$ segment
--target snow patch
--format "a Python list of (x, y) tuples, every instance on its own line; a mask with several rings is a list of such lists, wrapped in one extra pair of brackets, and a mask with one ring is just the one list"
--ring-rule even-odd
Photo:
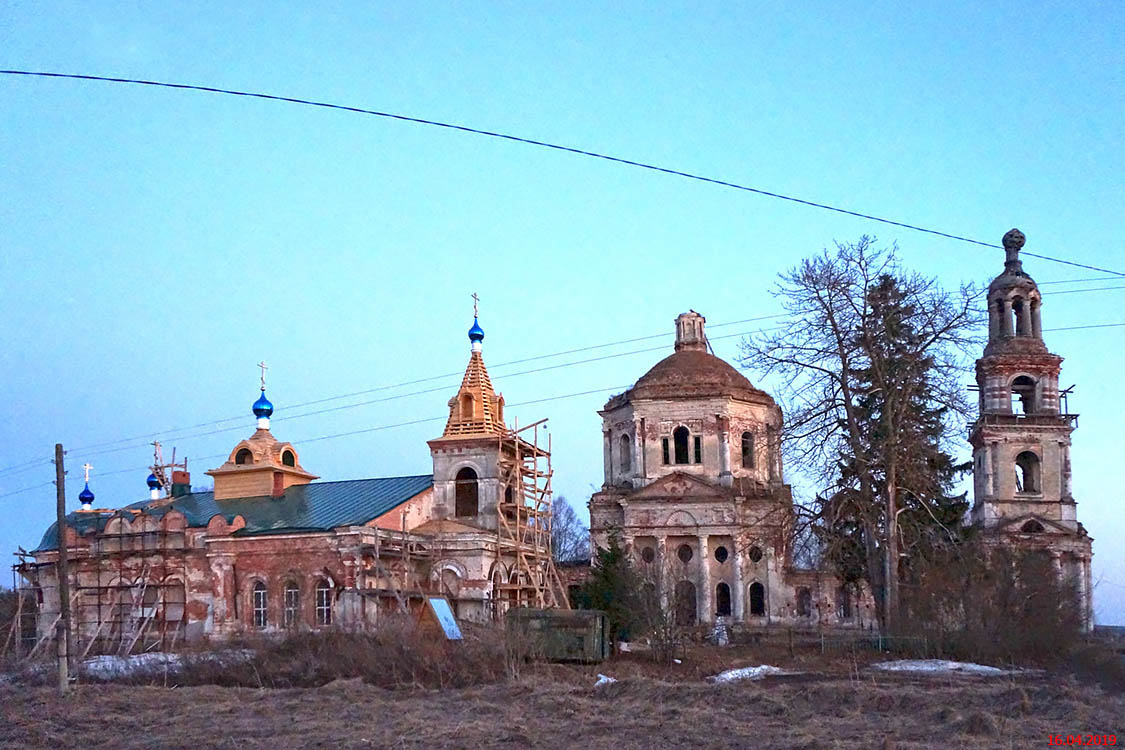
[(790, 675), (800, 674), (798, 672), (787, 670), (770, 665), (758, 665), (760, 666), (747, 667), (729, 670), (720, 673), (709, 678), (708, 681), (715, 683), (723, 683), (744, 680), (759, 680), (767, 676)]
[(1000, 676), (1018, 673), (1022, 670), (1009, 670), (977, 664), (944, 660), (899, 660), (873, 664), (872, 668), (884, 671), (920, 673), (945, 673), (972, 674), (986, 676)]
[(597, 676), (597, 680), (595, 683), (595, 687), (600, 686), (616, 683), (617, 679), (599, 673)]

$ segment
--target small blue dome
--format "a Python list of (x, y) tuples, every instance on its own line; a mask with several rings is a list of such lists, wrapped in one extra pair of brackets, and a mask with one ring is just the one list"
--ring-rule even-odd
[(78, 497), (81, 504), (85, 505), (92, 504), (95, 498), (94, 494), (90, 489), (88, 483), (86, 483), (84, 490), (80, 492)]
[(160, 485), (160, 482), (154, 474), (150, 473), (147, 478), (147, 486), (151, 489), (158, 489)]
[(483, 340), (484, 336), (484, 332), (479, 323), (476, 317), (474, 317), (474, 323), (468, 333), (469, 341), (475, 342), (479, 342)]
[(273, 412), (273, 405), (267, 398), (263, 389), (259, 398), (254, 403), (252, 408), (255, 416), (259, 418), (267, 418), (271, 416)]

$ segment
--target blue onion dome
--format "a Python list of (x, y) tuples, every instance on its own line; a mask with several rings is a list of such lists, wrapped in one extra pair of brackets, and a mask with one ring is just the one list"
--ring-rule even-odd
[(469, 331), (468, 336), (471, 342), (482, 342), (484, 337), (484, 332), (475, 316), (473, 325)]
[(95, 498), (95, 494), (91, 491), (87, 482), (82, 492), (80, 492), (78, 497), (81, 504), (85, 505), (92, 504)]
[(158, 489), (160, 485), (160, 482), (154, 474), (150, 473), (147, 478), (146, 482), (149, 489)]
[(252, 408), (255, 416), (259, 418), (267, 418), (271, 416), (273, 412), (273, 405), (267, 398), (263, 389), (259, 398), (254, 403)]

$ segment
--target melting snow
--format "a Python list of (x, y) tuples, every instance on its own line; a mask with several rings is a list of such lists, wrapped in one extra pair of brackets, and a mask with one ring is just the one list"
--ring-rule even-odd
[(871, 666), (878, 670), (901, 672), (932, 673), (954, 673), (996, 676), (1014, 674), (1021, 670), (1007, 670), (994, 667), (970, 663), (942, 660), (901, 660), (877, 663)]
[(600, 686), (615, 683), (618, 681), (614, 678), (610, 677), (603, 674), (598, 674), (596, 683), (595, 681), (595, 686)]
[(768, 676), (785, 675), (791, 675), (799, 673), (768, 665), (757, 666), (728, 670), (707, 679), (712, 682), (719, 683), (743, 680), (758, 680)]

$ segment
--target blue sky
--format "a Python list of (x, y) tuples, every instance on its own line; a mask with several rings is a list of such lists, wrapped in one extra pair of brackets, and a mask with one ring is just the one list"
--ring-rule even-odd
[[(117, 85), (0, 76), (0, 510), (0, 551), (34, 545), (53, 514), (53, 487), (52, 470), (46, 462), (17, 473), (3, 469), (48, 456), (58, 440), (68, 446), (68, 503), (74, 508), (82, 462), (90, 461), (99, 504), (118, 505), (145, 498), (147, 439), (94, 448), (97, 444), (235, 417), (235, 421), (169, 434), (163, 442), (188, 456), (196, 484), (253, 425), (259, 359), (268, 361), (275, 434), (298, 445), (305, 468), (331, 479), (429, 472), (426, 439), (436, 436), (459, 375), (299, 409), (295, 404), (461, 371), (467, 360), (472, 291), (480, 293), (486, 362), (509, 404), (599, 389), (598, 393), (512, 408), (521, 422), (550, 417), (557, 492), (581, 503), (601, 480), (600, 405), (670, 351), (674, 315), (693, 307), (715, 324), (774, 314), (779, 306), (769, 293), (777, 273), (823, 247), (867, 233), (899, 244), (903, 262), (948, 284), (989, 281), (1001, 268), (1003, 253), (699, 183), (511, 143), (382, 119), (240, 98)], [(298, 4), (79, 4), (10, 2), (0, 3), (0, 67), (156, 79), (305, 97), (492, 129), (656, 163), (995, 242), (1014, 225), (1028, 234), (1027, 250), (1125, 271), (1117, 224), (1125, 212), (1122, 170), (1125, 11), (1116, 3), (941, 3), (904, 12), (901, 3), (601, 4)], [(1064, 357), (1063, 386), (1075, 383), (1074, 487), (1081, 519), (1094, 537), (1098, 621), (1125, 624), (1125, 516), (1118, 511), (1123, 327), (1047, 333), (1047, 344)], [(1044, 328), (1123, 322), (1122, 289), (1046, 296)], [(1030, 258), (1024, 266), (1040, 283), (1100, 275)], [(662, 338), (504, 367), (526, 357), (655, 334)], [(324, 440), (314, 438), (434, 417), (435, 421)], [(392, 400), (300, 418), (282, 417), (389, 396)], [(526, 374), (525, 370), (620, 352), (618, 357)], [(734, 358), (738, 337), (715, 340), (718, 354)], [(1125, 284), (1083, 283), (1044, 286), (1044, 292)], [(752, 330), (752, 323), (711, 329), (713, 336)]]

